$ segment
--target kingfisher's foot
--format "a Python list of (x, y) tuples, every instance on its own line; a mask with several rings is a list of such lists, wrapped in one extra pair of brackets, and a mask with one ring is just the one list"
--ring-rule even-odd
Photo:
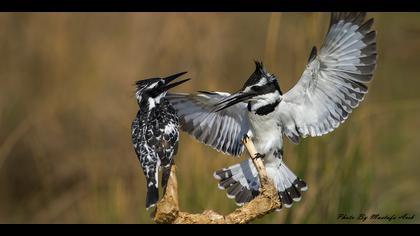
[(259, 158), (264, 159), (265, 158), (265, 154), (256, 153), (255, 157), (253, 158)]

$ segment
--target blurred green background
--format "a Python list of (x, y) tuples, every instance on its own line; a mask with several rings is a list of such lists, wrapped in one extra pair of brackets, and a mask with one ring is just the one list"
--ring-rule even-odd
[[(191, 80), (174, 91), (218, 90), (233, 92), (239, 88), (254, 70), (253, 59), (262, 60), (269, 71), (277, 75), (283, 92), (289, 90), (300, 77), (312, 46), (321, 44), (329, 23), (329, 13), (1, 13), (0, 21), (0, 223), (152, 223), (145, 209), (145, 181), (131, 143), (130, 125), (138, 107), (134, 97), (134, 81), (150, 77), (163, 76), (186, 70)], [(330, 134), (317, 138), (307, 138), (297, 146), (285, 141), (285, 157), (289, 167), (306, 180), (310, 187), (301, 200), (291, 208), (273, 213), (254, 222), (265, 223), (356, 223), (360, 221), (337, 221), (337, 214), (420, 214), (420, 141), (417, 135), (420, 128), (419, 58), (420, 46), (420, 13), (370, 13), (367, 17), (374, 17), (378, 48), (378, 65), (366, 99), (344, 124)], [(199, 213), (208, 208), (221, 213), (228, 213), (237, 207), (220, 189), (212, 176), (214, 170), (236, 163), (241, 159), (229, 158), (199, 143), (183, 132), (177, 159), (181, 210)], [(419, 218), (409, 221), (391, 221), (405, 223), (420, 222)]]

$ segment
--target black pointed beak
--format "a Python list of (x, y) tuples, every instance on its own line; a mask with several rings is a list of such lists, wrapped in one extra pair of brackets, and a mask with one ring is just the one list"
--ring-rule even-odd
[(227, 97), (221, 100), (217, 103), (215, 104), (216, 108), (216, 112), (220, 111), (236, 104), (243, 101), (251, 98), (255, 96), (256, 94), (253, 92), (246, 92), (240, 91)]
[(165, 81), (165, 84), (161, 89), (162, 92), (170, 89), (190, 80), (190, 78), (175, 82), (171, 84), (170, 82), (174, 81), (177, 78), (187, 73), (188, 72), (181, 72), (167, 77), (162, 79)]

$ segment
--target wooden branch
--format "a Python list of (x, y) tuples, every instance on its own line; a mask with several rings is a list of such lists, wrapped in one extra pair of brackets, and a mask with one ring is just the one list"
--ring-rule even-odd
[(257, 156), (258, 154), (255, 147), (253, 143), (249, 138), (245, 138), (244, 140), (243, 138), (243, 143), (248, 151), (248, 152), (250, 155), (254, 165), (256, 167), (259, 177), (261, 184), (262, 182), (261, 186), (268, 185), (269, 181), (267, 175), (265, 167), (262, 160)]
[(157, 205), (153, 218), (156, 223), (160, 223), (193, 224), (220, 224), (224, 223), (233, 224), (241, 224), (248, 223), (269, 213), (277, 209), (282, 207), (276, 189), (272, 183), (268, 178), (262, 160), (258, 158), (256, 150), (252, 142), (249, 138), (245, 138), (243, 142), (248, 151), (255, 166), (258, 172), (261, 185), (260, 194), (251, 201), (229, 214), (225, 216), (211, 210), (207, 210), (200, 214), (193, 214), (185, 212), (181, 212), (179, 209), (178, 196), (178, 186), (176, 176), (176, 168), (175, 163), (172, 167), (165, 194), (164, 195)]

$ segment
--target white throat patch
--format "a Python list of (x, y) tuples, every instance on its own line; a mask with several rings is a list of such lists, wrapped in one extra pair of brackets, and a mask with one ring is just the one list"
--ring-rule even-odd
[(159, 104), (162, 98), (165, 97), (167, 92), (164, 92), (158, 95), (158, 96), (154, 98), (150, 97), (148, 99), (149, 106), (149, 110), (157, 106), (155, 105), (158, 104)]
[(281, 96), (279, 92), (276, 90), (277, 91), (261, 95), (256, 96), (251, 99), (251, 108), (252, 110), (256, 110), (261, 107), (266, 105), (275, 103), (276, 101), (281, 100)]

